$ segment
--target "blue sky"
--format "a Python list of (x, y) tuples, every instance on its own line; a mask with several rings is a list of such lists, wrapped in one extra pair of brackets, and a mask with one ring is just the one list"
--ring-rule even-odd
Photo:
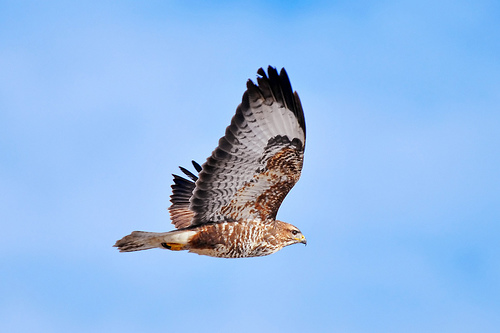
[[(500, 324), (500, 248), (498, 242), (500, 231), (500, 4), (496, 1), (304, 1), (223, 1), (209, 4), (199, 1), (0, 2), (0, 217), (2, 232), (0, 247), (0, 332), (142, 332), (146, 331), (281, 332), (496, 332)], [(194, 159), (202, 163), (216, 146), (240, 101), (247, 79), (256, 77), (256, 69), (270, 65), (286, 68), (305, 110), (308, 138), (302, 178), (286, 199), (277, 217), (298, 226), (308, 238), (308, 247), (295, 245), (268, 257), (237, 260), (227, 260), (156, 250), (124, 254), (111, 247), (117, 239), (133, 230), (170, 231), (167, 211), (172, 174)]]

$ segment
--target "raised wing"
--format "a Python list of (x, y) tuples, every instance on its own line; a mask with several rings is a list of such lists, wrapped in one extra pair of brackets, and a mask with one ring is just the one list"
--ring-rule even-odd
[(305, 120), (300, 100), (297, 93), (293, 92), (286, 72), (283, 68), (278, 75), (276, 68), (268, 67), (268, 77), (262, 68), (258, 70), (257, 86), (248, 79), (247, 89), (225, 134), (219, 141), (219, 145), (203, 165), (198, 177), (183, 170), (195, 183), (174, 175), (173, 194), (171, 198), (172, 204), (170, 211), (173, 224), (178, 228), (197, 225), (205, 223), (246, 219), (263, 220), (275, 217), (284, 198), (299, 179), (302, 167), (305, 144)]

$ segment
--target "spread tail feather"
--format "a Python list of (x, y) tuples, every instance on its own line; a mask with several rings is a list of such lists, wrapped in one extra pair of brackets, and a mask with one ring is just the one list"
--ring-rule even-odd
[(155, 248), (165, 248), (173, 250), (182, 250), (187, 249), (186, 247), (191, 237), (197, 232), (186, 230), (176, 230), (169, 232), (159, 233), (153, 232), (135, 231), (119, 240), (113, 246), (118, 248), (120, 252), (128, 252), (144, 250)]

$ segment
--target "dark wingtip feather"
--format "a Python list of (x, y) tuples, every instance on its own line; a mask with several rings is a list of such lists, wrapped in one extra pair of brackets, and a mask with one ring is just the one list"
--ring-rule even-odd
[(297, 112), (295, 113), (297, 117), (299, 123), (304, 132), (304, 135), (306, 135), (306, 130), (305, 119), (303, 110), (299, 96), (297, 92), (295, 91), (294, 90), (293, 96), (294, 100), (296, 109)]
[(179, 165), (180, 170), (192, 180), (195, 181), (199, 178), (198, 177), (188, 170), (180, 166)]
[[(266, 73), (262, 67), (257, 70), (257, 74), (263, 77), (267, 77)], [(271, 66), (268, 67), (271, 68)]]
[(192, 163), (194, 167), (198, 173), (201, 172), (202, 168), (196, 161), (192, 160)]

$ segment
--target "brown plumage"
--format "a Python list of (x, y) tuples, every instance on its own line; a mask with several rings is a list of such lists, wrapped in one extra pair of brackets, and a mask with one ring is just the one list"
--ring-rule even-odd
[(247, 88), (232, 120), (218, 146), (202, 166), (193, 161), (197, 176), (181, 166), (181, 170), (189, 179), (174, 175), (174, 182), (172, 186), (171, 205), (169, 209), (172, 222), (177, 229), (169, 232), (157, 233), (135, 231), (116, 242), (114, 246), (123, 252), (143, 250), (157, 247), (173, 250), (182, 250), (215, 257), (233, 258), (263, 256), (273, 253), (288, 245), (307, 242), (298, 228), (288, 223), (276, 220), (278, 209), (287, 194), (299, 179), (303, 163), (305, 143), (305, 120), (300, 100), (297, 93), (292, 90), (286, 71), (282, 69), (279, 74), (275, 68), (268, 67), (268, 76), (262, 68), (258, 70), (257, 86), (248, 79)]

